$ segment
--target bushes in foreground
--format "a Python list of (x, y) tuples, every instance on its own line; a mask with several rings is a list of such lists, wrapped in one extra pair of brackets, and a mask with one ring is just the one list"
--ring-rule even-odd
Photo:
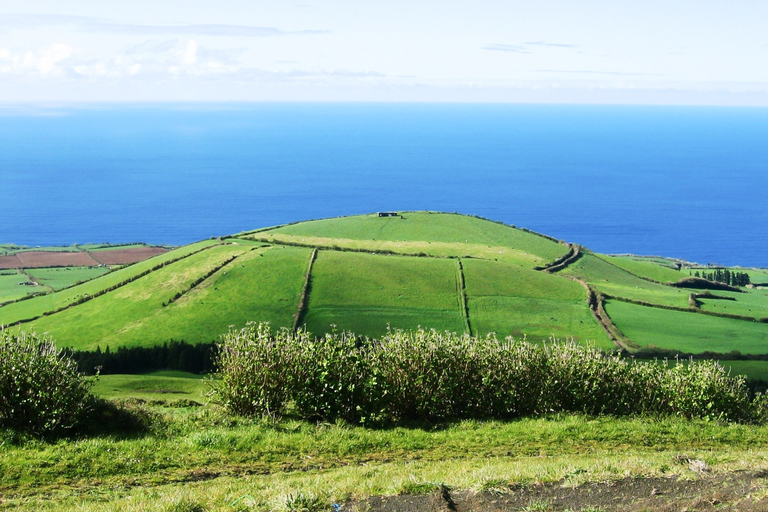
[(2, 329), (0, 333), (0, 427), (8, 428), (38, 436), (54, 436), (74, 427), (86, 412), (90, 399), (89, 391), (94, 382), (92, 378), (87, 378), (78, 372), (77, 364), (56, 347), (50, 339), (22, 331), (12, 332)]
[(761, 421), (765, 409), (763, 397), (751, 400), (743, 377), (731, 377), (714, 361), (667, 362), (663, 363), (634, 361), (570, 342), (538, 344), (492, 337), (480, 338), (422, 329), (412, 332), (394, 331), (377, 340), (360, 339), (348, 333), (336, 333), (314, 340), (307, 332), (273, 331), (265, 324), (250, 324), (245, 329), (229, 331), (219, 343), (217, 361), (220, 377), (214, 393), (219, 402), (238, 415), (280, 415), (290, 403), (303, 418), (341, 419), (360, 424), (408, 420), (444, 420), (468, 418), (512, 418), (558, 412), (624, 415), (664, 415), (745, 422)]

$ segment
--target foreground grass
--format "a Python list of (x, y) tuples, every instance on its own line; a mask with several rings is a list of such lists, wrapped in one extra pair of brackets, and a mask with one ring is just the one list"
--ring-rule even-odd
[(0, 436), (0, 507), (29, 510), (173, 510), (181, 503), (196, 504), (205, 510), (286, 510), (286, 497), (300, 493), (317, 496), (327, 505), (369, 495), (430, 490), (439, 482), (459, 489), (483, 489), (561, 481), (567, 485), (623, 478), (627, 476), (662, 476), (699, 477), (679, 460), (702, 460), (712, 472), (768, 467), (768, 427), (729, 425), (669, 418), (656, 420), (567, 415), (507, 422), (468, 421), (438, 425), (397, 426), (374, 430), (340, 424), (315, 424), (287, 419), (279, 422), (250, 421), (227, 418), (211, 406), (186, 409), (155, 408), (160, 417), (151, 433), (133, 438), (96, 438), (47, 444), (33, 440), (14, 444)]

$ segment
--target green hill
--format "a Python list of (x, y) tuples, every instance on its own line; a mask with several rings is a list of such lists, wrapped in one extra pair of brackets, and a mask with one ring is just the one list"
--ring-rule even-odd
[[(688, 289), (671, 285), (693, 273), (676, 260), (602, 255), (526, 230), (471, 216), (428, 212), (401, 212), (395, 217), (380, 217), (375, 214), (309, 221), (251, 231), (217, 240), (205, 240), (107, 273), (82, 284), (0, 306), (0, 324), (48, 332), (62, 346), (84, 349), (153, 346), (175, 339), (193, 343), (214, 341), (231, 326), (240, 327), (249, 321), (267, 321), (277, 328), (305, 327), (317, 336), (335, 329), (375, 337), (391, 329), (431, 328), (483, 336), (490, 333), (535, 341), (567, 338), (609, 349), (619, 345), (627, 348), (660, 347), (691, 352), (714, 351), (768, 354), (768, 323), (759, 322), (768, 316), (768, 292), (756, 288), (731, 291)], [(4, 272), (3, 282), (18, 282), (21, 276), (12, 270)], [(752, 269), (749, 275), (762, 278), (766, 272)]]

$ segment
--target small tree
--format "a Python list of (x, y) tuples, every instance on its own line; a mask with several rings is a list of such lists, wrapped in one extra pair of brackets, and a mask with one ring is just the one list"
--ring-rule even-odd
[(54, 344), (48, 337), (22, 331), (14, 332), (0, 328), (0, 427), (9, 428), (41, 437), (57, 435), (74, 426), (83, 416), (95, 378), (88, 378), (78, 372), (77, 364)]

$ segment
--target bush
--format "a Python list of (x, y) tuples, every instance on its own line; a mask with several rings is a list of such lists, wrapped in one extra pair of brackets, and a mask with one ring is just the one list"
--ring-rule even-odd
[(492, 418), (503, 419), (559, 412), (579, 412), (592, 415), (674, 415), (689, 418), (747, 422), (764, 421), (768, 416), (768, 399), (760, 398), (751, 402), (744, 378), (731, 378), (719, 364), (710, 361), (670, 364), (636, 361), (570, 342), (530, 343), (509, 338), (501, 341), (491, 336), (480, 338), (433, 330), (391, 331), (379, 340), (362, 340), (349, 333), (335, 333), (316, 340), (303, 331), (294, 334), (286, 329), (273, 334), (266, 324), (228, 333), (219, 345), (220, 379), (217, 391), (221, 403), (238, 415), (278, 415), (292, 401), (301, 416), (312, 419), (339, 420), (368, 424), (389, 421), (439, 421), (472, 418)]
[(22, 331), (15, 333), (2, 329), (0, 333), (0, 428), (9, 428), (39, 437), (56, 436), (75, 426), (82, 418), (89, 402), (89, 392), (95, 380), (79, 373), (75, 362), (55, 347), (48, 337)]
[(283, 330), (273, 333), (268, 324), (258, 324), (250, 323), (241, 330), (230, 330), (217, 345), (218, 351), (215, 360), (221, 380), (212, 381), (214, 399), (233, 413), (245, 416), (277, 416), (281, 414), (290, 394), (290, 378), (295, 369), (296, 349), (296, 337), (288, 330)]

